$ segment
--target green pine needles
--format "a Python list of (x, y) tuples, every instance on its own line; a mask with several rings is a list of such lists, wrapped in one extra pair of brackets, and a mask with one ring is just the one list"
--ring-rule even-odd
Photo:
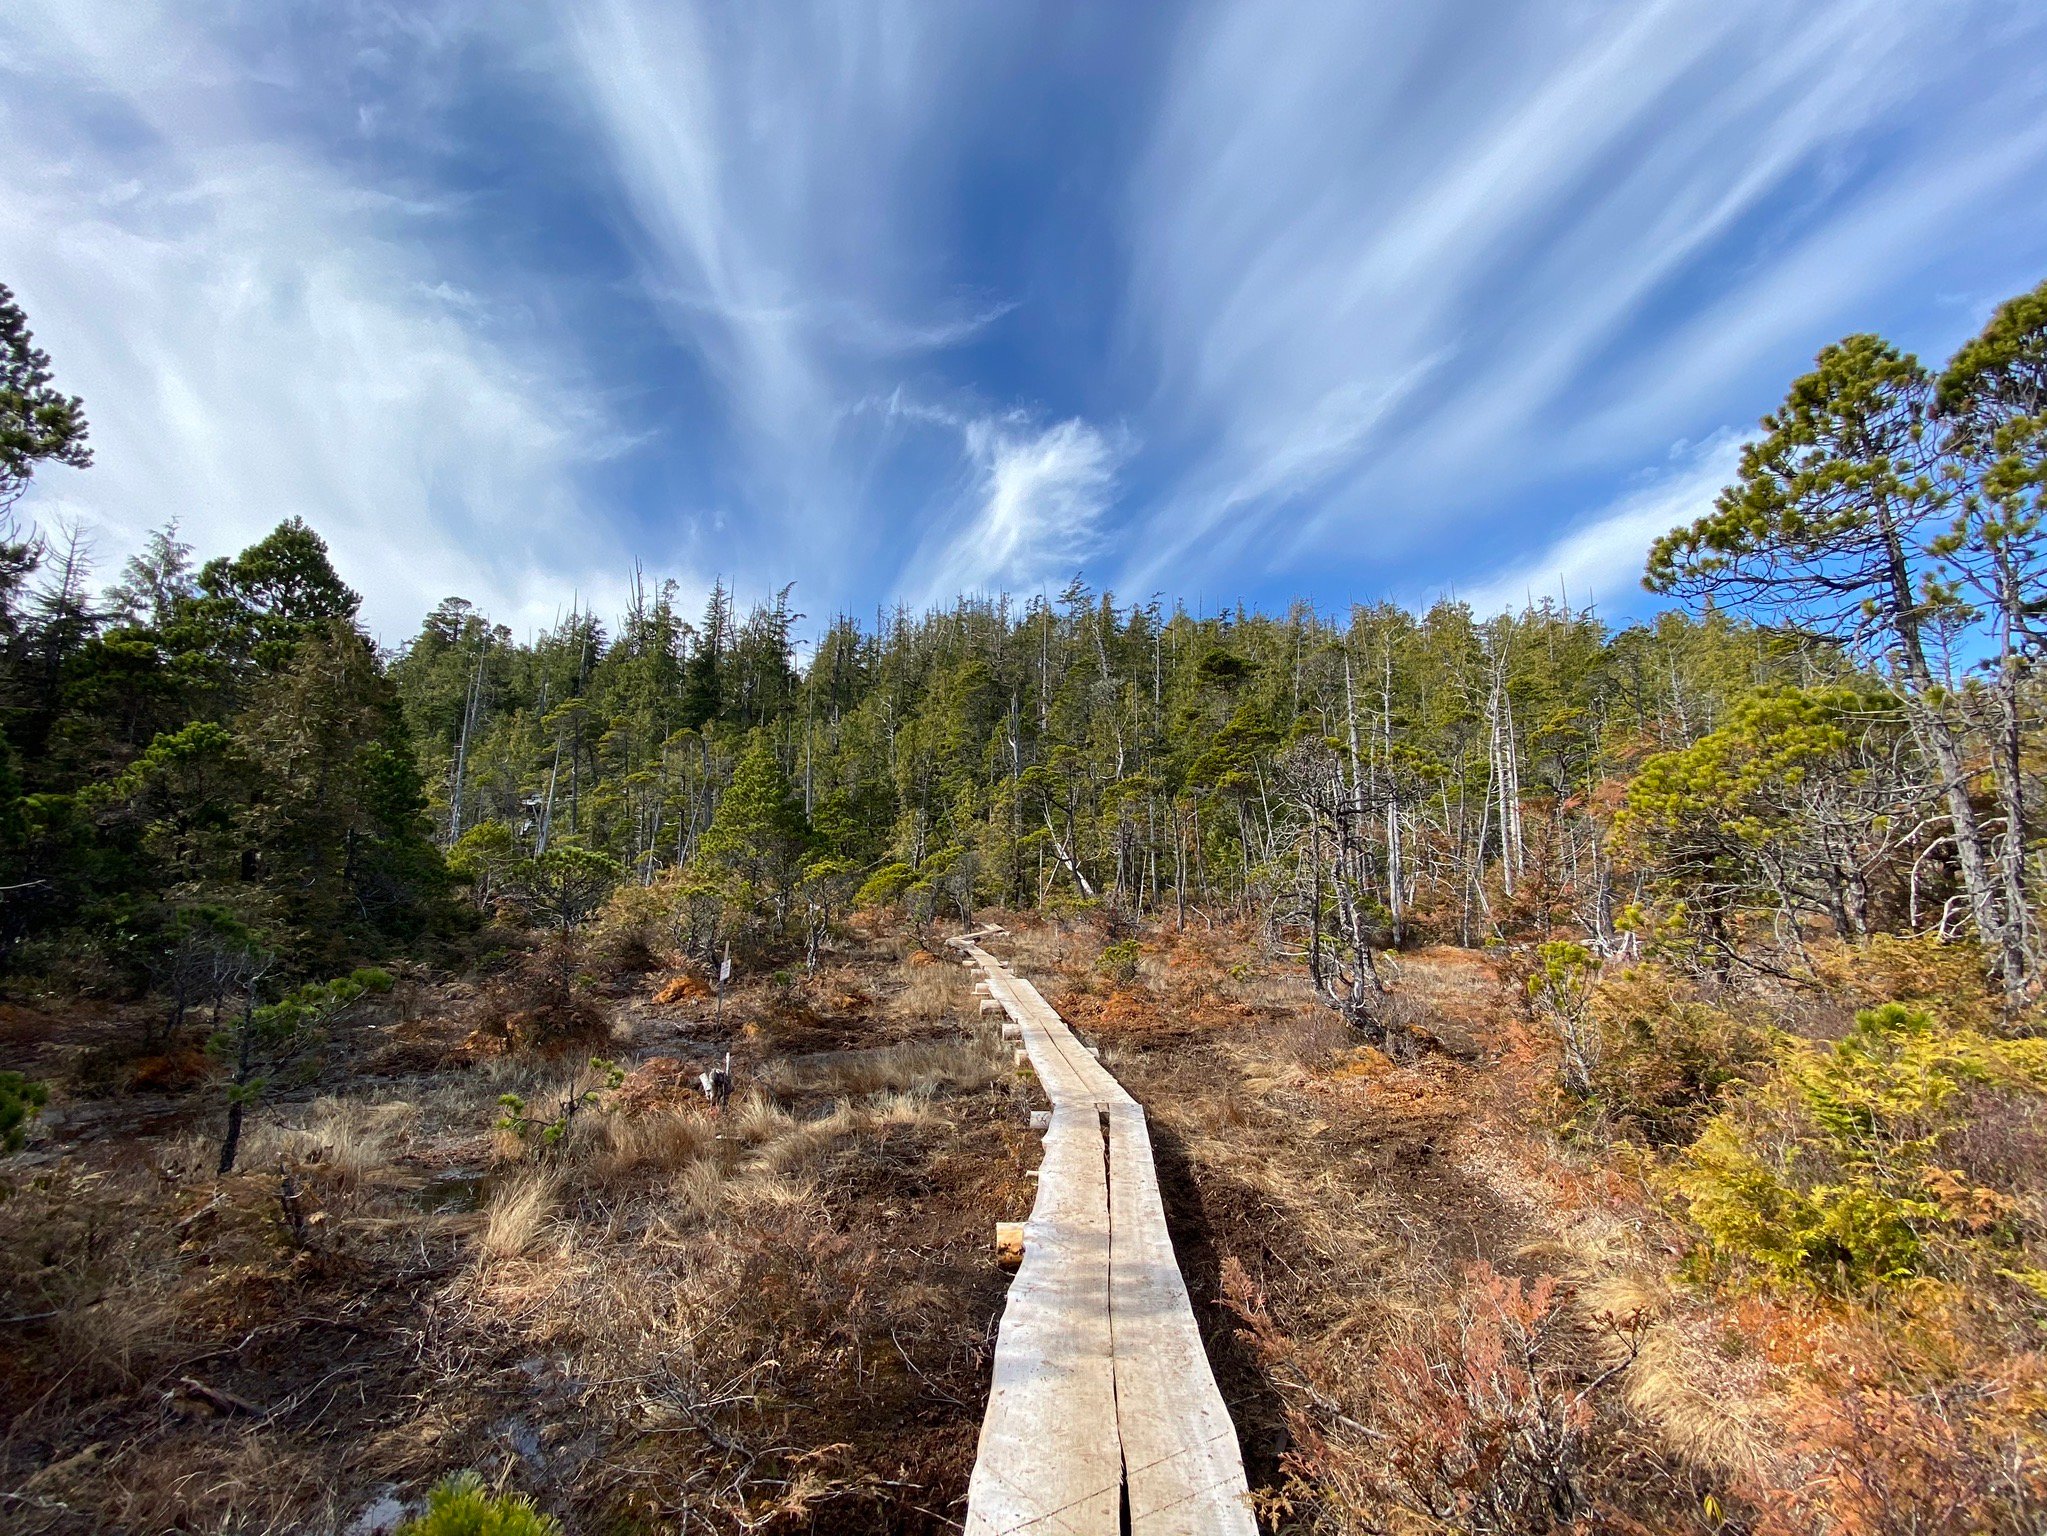
[(518, 1494), (493, 1494), (477, 1473), (466, 1470), (442, 1480), (428, 1495), (426, 1511), (399, 1526), (395, 1536), (564, 1536), (560, 1522), (536, 1509), (528, 1498)]
[(1970, 1121), (1995, 1113), (2000, 1100), (2024, 1114), (2047, 1092), (2047, 1039), (1998, 1039), (1975, 1030), (1947, 1027), (1930, 1010), (1891, 1003), (1861, 1012), (1849, 1036), (1827, 1048), (1787, 1038), (1778, 1047), (1778, 1069), (1766, 1085), (1715, 1115), (1669, 1180), (1703, 1234), (1711, 1261), (1773, 1287), (1851, 1294), (1983, 1263), (2034, 1290), (2040, 1273), (2019, 1250), (2013, 1195), (1959, 1166), (1956, 1141)]

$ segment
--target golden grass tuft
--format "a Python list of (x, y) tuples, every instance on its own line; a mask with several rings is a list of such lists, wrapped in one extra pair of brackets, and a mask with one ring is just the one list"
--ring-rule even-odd
[(478, 1253), (486, 1259), (501, 1260), (519, 1257), (534, 1246), (555, 1216), (560, 1186), (559, 1178), (551, 1169), (529, 1168), (510, 1173), (497, 1187), (485, 1209), (483, 1225), (477, 1240)]
[(593, 1182), (602, 1184), (648, 1173), (658, 1173), (677, 1169), (703, 1156), (715, 1143), (716, 1127), (704, 1113), (686, 1109), (627, 1117), (615, 1115), (594, 1116), (592, 1133), (580, 1159)]
[(669, 1209), (674, 1216), (706, 1221), (720, 1208), (728, 1180), (725, 1168), (715, 1158), (705, 1157), (691, 1162), (682, 1167), (671, 1181)]
[(297, 1123), (257, 1124), (244, 1144), (239, 1165), (250, 1169), (275, 1168), (278, 1163), (314, 1168), (343, 1187), (359, 1187), (390, 1168), (402, 1154), (421, 1116), (417, 1104), (403, 1100), (374, 1101), (326, 1096), (312, 1102)]
[(969, 1040), (916, 1041), (868, 1050), (834, 1052), (771, 1066), (765, 1074), (770, 1085), (781, 1093), (829, 1096), (857, 1096), (902, 1089), (971, 1090), (984, 1086), (999, 1075), (1004, 1060), (997, 1048), (1000, 1042), (994, 1031), (979, 1031)]
[(973, 1010), (972, 978), (964, 967), (950, 963), (913, 966), (907, 964), (901, 968), (902, 988), (891, 1000), (891, 1012), (903, 1019), (918, 1022), (939, 1022), (959, 1018)]
[(1666, 1447), (1693, 1465), (1733, 1477), (1751, 1476), (1771, 1454), (1783, 1431), (1764, 1410), (1760, 1400), (1732, 1379), (1729, 1363), (1676, 1326), (1658, 1326), (1645, 1337), (1639, 1354), (1624, 1378), (1623, 1397), (1631, 1411), (1656, 1429)]

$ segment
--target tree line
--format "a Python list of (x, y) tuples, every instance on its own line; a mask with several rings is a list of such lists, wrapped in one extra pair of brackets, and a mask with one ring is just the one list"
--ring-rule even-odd
[[(920, 919), (986, 904), (1092, 910), (1178, 924), (1255, 916), (1361, 1027), (1383, 1028), (1381, 955), (1414, 944), (1566, 936), (1603, 956), (1658, 949), (1707, 968), (1792, 966), (1811, 935), (1933, 930), (1977, 942), (2011, 998), (2039, 983), (2043, 440), (2047, 442), (2047, 286), (2010, 302), (1939, 371), (1868, 335), (1829, 347), (1765, 422), (1713, 511), (1655, 545), (1647, 580), (1689, 607), (1621, 627), (1559, 601), (1487, 617), (1460, 603), (1203, 614), (1070, 584), (1056, 596), (963, 598), (945, 610), (829, 617), (803, 645), (790, 588), (743, 608), (721, 582), (692, 617), (673, 583), (636, 576), (623, 614), (577, 612), (523, 640), (464, 598), (446, 599), (401, 646), (380, 653), (317, 533), (294, 518), (246, 550), (201, 561), (169, 525), (102, 591), (79, 539), (17, 530), (0, 547), (0, 947), (10, 966), (64, 964), (95, 984), (174, 987), (227, 934), (256, 934), (300, 976), (448, 939), (489, 910), (572, 928), (613, 899), (658, 909), (685, 945), (822, 943), (846, 907), (893, 905)], [(0, 454), (10, 503), (41, 463), (86, 463), (83, 409), (59, 394), (9, 298)]]

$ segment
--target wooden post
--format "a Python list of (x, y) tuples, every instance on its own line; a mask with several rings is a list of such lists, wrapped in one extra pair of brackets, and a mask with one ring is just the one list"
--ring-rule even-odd
[(995, 1226), (995, 1254), (998, 1265), (1005, 1271), (1015, 1271), (1023, 1261), (1026, 1236), (1026, 1224), (1022, 1222), (997, 1222)]
[(1005, 1021), (1001, 1027), (1001, 1038), (1005, 1041), (1022, 1041), (1022, 1029), (1020, 1025), (1012, 1021)]
[(1051, 1111), (1047, 1110), (1035, 1110), (1030, 1112), (1029, 1119), (1030, 1128), (1035, 1132), (1042, 1133), (1049, 1130), (1052, 1118)]
[(979, 1014), (983, 1017), (1001, 1014), (1005, 1011), (1002, 1004), (991, 997), (981, 999), (979, 1003)]

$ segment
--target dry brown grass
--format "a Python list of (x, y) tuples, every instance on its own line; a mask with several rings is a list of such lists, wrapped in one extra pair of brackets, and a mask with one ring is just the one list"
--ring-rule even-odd
[(712, 1151), (718, 1129), (708, 1114), (694, 1107), (632, 1116), (608, 1114), (585, 1117), (578, 1159), (592, 1181), (604, 1184), (646, 1175), (672, 1172)]
[[(443, 1473), (472, 1464), (493, 1482), (530, 1492), (574, 1529), (955, 1529), (1004, 1285), (986, 1250), (988, 1212), (1025, 1207), (1036, 1154), (989, 1029), (961, 1038), (971, 979), (957, 967), (909, 967), (898, 958), (836, 966), (799, 986), (726, 1004), (791, 1015), (738, 1049), (741, 1091), (722, 1113), (705, 1104), (691, 1080), (709, 1045), (676, 1042), (677, 1021), (628, 1002), (607, 1052), (638, 1064), (624, 1092), (560, 1059), (514, 1052), (471, 1058), (445, 1048), (475, 989), (437, 989), (438, 1048), (404, 1057), (401, 1082), (364, 1094), (337, 1057), (317, 1099), (274, 1098), (251, 1120), (238, 1176), (216, 1180), (218, 1095), (193, 1094), (189, 1118), (130, 1140), (104, 1134), (68, 1164), (0, 1171), (0, 1316), (54, 1315), (11, 1328), (0, 1356), (0, 1490), (19, 1495), (42, 1467), (53, 1468), (0, 1522), (29, 1536), (80, 1536), (103, 1530), (340, 1531), (384, 1488), (408, 1499)], [(565, 1096), (594, 1090), (559, 1141), (495, 1136), (501, 1092), (550, 1118)], [(292, 1172), (312, 1222), (297, 1247), (280, 1203), (280, 1164)]]
[(495, 1188), (485, 1208), (483, 1224), (476, 1243), (479, 1254), (490, 1261), (521, 1257), (538, 1242), (556, 1213), (560, 1188), (559, 1176), (550, 1168), (523, 1168), (508, 1175)]
[[(791, 1016), (739, 1044), (740, 1092), (714, 1113), (689, 1081), (712, 1043), (630, 1003), (615, 1054), (636, 1065), (625, 1090), (601, 1090), (558, 1144), (501, 1147), (482, 1210), (443, 1212), (415, 1200), (426, 1176), (484, 1169), (502, 1091), (547, 1111), (572, 1089), (565, 1063), (498, 1055), (457, 1073), (437, 1059), (378, 1103), (356, 1094), (265, 1112), (248, 1176), (216, 1187), (203, 1134), (176, 1156), (159, 1145), (128, 1185), (52, 1186), (39, 1220), (76, 1212), (81, 1232), (118, 1220), (145, 1236), (128, 1268), (108, 1261), (95, 1285), (142, 1320), (128, 1340), (95, 1345), (106, 1387), (40, 1419), (51, 1460), (107, 1442), (102, 1464), (76, 1464), (54, 1496), (85, 1514), (32, 1531), (337, 1529), (386, 1483), (405, 1496), (460, 1465), (536, 1495), (572, 1529), (931, 1531), (958, 1528), (1006, 1282), (988, 1259), (988, 1220), (1028, 1208), (1039, 1149), (995, 1031), (975, 1023), (970, 973), (955, 964), (911, 964), (899, 935), (875, 935), (859, 959), (799, 987), (726, 998), (726, 1020)], [(1346, 1505), (1359, 1473), (1401, 1429), (1379, 1387), (1388, 1350), (1440, 1336), (1475, 1257), (1504, 1273), (1552, 1270), (1579, 1286), (1578, 1316), (1617, 1300), (1600, 1286), (1647, 1244), (1586, 1169), (1528, 1163), (1487, 1077), (1455, 1063), (1363, 1060), (1293, 969), (1232, 932), (1147, 933), (1136, 985), (1112, 988), (1094, 967), (1103, 934), (1023, 924), (992, 947), (1045, 990), (1115, 1014), (1085, 1025), (1150, 1114), (1178, 1254), (1262, 1492), (1290, 1502), (1301, 1531), (1398, 1530), (1387, 1509)], [(1713, 1366), (1714, 1330), (1669, 1305), (1600, 1432), (1596, 1478), (1651, 1430), (1674, 1463), (1720, 1465), (1741, 1453), (1680, 1390), (1688, 1375), (1723, 1383), (1752, 1362)], [(278, 1408), (261, 1424), (163, 1405), (168, 1365)], [(1287, 1353), (1261, 1361), (1219, 1303), (1223, 1265), (1241, 1264)], [(275, 1161), (290, 1161), (331, 1218), (302, 1253), (280, 1236)], [(1307, 1411), (1352, 1462), (1316, 1470), (1280, 1435)], [(0, 1388), (41, 1394), (60, 1371), (38, 1334), (34, 1361), (0, 1361)], [(1440, 991), (1476, 1012), (1486, 972), (1465, 966)], [(17, 1490), (35, 1462), (0, 1438), (7, 1488)], [(171, 1226), (219, 1192), (224, 1204), (180, 1233)], [(1698, 1529), (1638, 1505), (1649, 1530)], [(0, 1237), (26, 1208), (0, 1201)]]
[(776, 1092), (787, 1095), (847, 1096), (910, 1088), (964, 1090), (978, 1089), (995, 1079), (1006, 1065), (995, 1030), (977, 1028), (971, 1039), (914, 1041), (878, 1048), (818, 1054), (766, 1065), (762, 1078)]
[(952, 1022), (971, 1015), (974, 1010), (972, 979), (965, 968), (948, 960), (936, 965), (904, 965), (899, 969), (901, 987), (890, 1000), (890, 1011), (899, 1018), (916, 1023)]
[(28, 1346), (62, 1364), (62, 1376), (50, 1390), (66, 1402), (77, 1394), (134, 1384), (181, 1345), (178, 1306), (181, 1277), (177, 1248), (190, 1229), (187, 1218), (207, 1211), (199, 1200), (180, 1201), (140, 1170), (91, 1170), (67, 1163), (27, 1179), (7, 1179), (0, 1190), (0, 1312), (9, 1317), (10, 1349), (0, 1353), (0, 1397), (25, 1412), (40, 1395), (13, 1374)]
[(243, 1144), (243, 1167), (266, 1170), (281, 1164), (318, 1169), (323, 1178), (342, 1188), (352, 1188), (387, 1172), (406, 1149), (422, 1115), (418, 1106), (407, 1100), (369, 1100), (325, 1096), (283, 1121), (258, 1121)]

